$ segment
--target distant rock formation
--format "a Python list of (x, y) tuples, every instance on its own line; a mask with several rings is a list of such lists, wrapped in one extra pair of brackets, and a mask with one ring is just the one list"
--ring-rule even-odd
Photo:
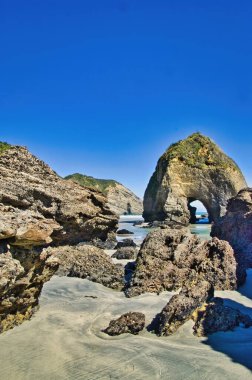
[(108, 201), (108, 205), (111, 211), (118, 215), (129, 214), (142, 214), (143, 210), (143, 204), (142, 200), (138, 197), (130, 190), (118, 182), (114, 180), (97, 179), (92, 177), (76, 173), (72, 175), (65, 177), (65, 179), (74, 181), (82, 185), (97, 189), (107, 196)]
[(190, 221), (195, 223), (195, 208), (189, 206), (191, 202), (197, 200), (201, 201), (207, 210), (210, 222), (215, 221), (221, 216), (225, 214), (228, 199), (236, 195), (238, 191), (246, 187), (246, 182), (240, 170), (234, 161), (223, 153), (219, 147), (210, 139), (198, 133), (194, 133), (186, 139), (172, 145), (169, 148), (161, 157), (158, 162), (156, 169), (150, 180), (144, 196), (144, 211), (143, 215), (146, 221), (163, 220), (175, 222), (186, 226)]
[(41, 254), (43, 247), (50, 245), (59, 246), (65, 244), (74, 244), (85, 241), (103, 244), (111, 240), (115, 241), (118, 219), (116, 215), (106, 206), (106, 197), (99, 192), (62, 179), (47, 165), (31, 154), (25, 147), (15, 147), (1, 143), (0, 148), (0, 277), (0, 332), (12, 327), (31, 316), (38, 303), (38, 298), (44, 283), (54, 274), (58, 267), (56, 262), (47, 263)]
[(252, 267), (252, 188), (247, 188), (242, 190), (234, 197), (229, 200), (227, 207), (227, 211), (225, 215), (214, 223), (211, 233), (212, 236), (216, 236), (221, 239), (228, 241), (232, 247), (233, 247), (238, 265), (238, 270), (240, 274), (240, 283), (244, 283), (246, 276), (245, 270), (250, 267)]

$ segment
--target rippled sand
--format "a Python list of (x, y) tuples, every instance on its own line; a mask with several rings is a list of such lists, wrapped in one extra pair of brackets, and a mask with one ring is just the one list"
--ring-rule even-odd
[[(127, 311), (144, 311), (149, 322), (152, 318), (167, 302), (171, 294), (165, 292), (159, 296), (147, 294), (131, 299), (124, 298), (123, 294), (107, 289), (101, 285), (92, 283), (86, 280), (54, 277), (44, 288), (41, 298), (40, 309), (30, 321), (0, 336), (0, 380), (9, 380), (100, 379), (188, 379), (186, 380), (252, 379), (252, 373), (248, 367), (252, 368), (252, 328), (246, 330), (239, 327), (233, 332), (215, 334), (209, 338), (200, 339), (193, 336), (191, 331), (192, 323), (188, 322), (175, 336), (159, 338), (144, 330), (139, 336), (125, 335), (115, 338), (109, 337), (100, 331), (106, 327), (111, 319)], [(234, 292), (217, 292), (223, 297), (229, 299), (229, 303), (239, 306), (252, 315), (252, 270), (246, 286), (242, 291), (245, 295)]]

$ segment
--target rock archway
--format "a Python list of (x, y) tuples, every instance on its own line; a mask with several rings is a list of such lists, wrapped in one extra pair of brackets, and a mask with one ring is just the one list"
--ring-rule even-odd
[(228, 199), (236, 195), (238, 191), (247, 186), (245, 179), (239, 168), (234, 161), (221, 151), (221, 149), (210, 139), (198, 133), (195, 133), (186, 139), (170, 146), (168, 150), (163, 154), (159, 160), (155, 171), (151, 178), (145, 193), (144, 200), (144, 211), (143, 216), (146, 221), (165, 220), (178, 223), (183, 225), (187, 225), (191, 218), (192, 212), (189, 211), (188, 206), (192, 200), (200, 200), (203, 204), (208, 212), (210, 221), (215, 221), (225, 213)]

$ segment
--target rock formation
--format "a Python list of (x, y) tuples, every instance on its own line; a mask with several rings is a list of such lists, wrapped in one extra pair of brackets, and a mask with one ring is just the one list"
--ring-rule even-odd
[(120, 317), (117, 319), (111, 321), (109, 325), (103, 332), (109, 335), (114, 336), (126, 333), (130, 333), (136, 335), (141, 331), (142, 331), (145, 325), (145, 316), (143, 313), (137, 312), (131, 312), (124, 314)]
[(88, 187), (97, 189), (103, 193), (107, 196), (108, 207), (117, 215), (130, 214), (142, 214), (143, 210), (143, 204), (142, 200), (138, 197), (130, 190), (118, 182), (114, 180), (110, 180), (98, 179), (88, 176), (76, 173), (72, 175), (67, 176), (66, 179), (71, 180), (80, 184)]
[(114, 240), (117, 227), (117, 217), (106, 207), (106, 198), (99, 192), (62, 179), (44, 163), (31, 154), (25, 147), (14, 147), (7, 144), (0, 144), (0, 282), (0, 331), (3, 331), (20, 323), (31, 316), (38, 303), (38, 298), (44, 282), (50, 279), (58, 267), (58, 262), (47, 262), (41, 253), (42, 249), (50, 244), (57, 246), (64, 244), (74, 244), (84, 241), (94, 242), (104, 244), (109, 240)]
[(123, 266), (114, 264), (109, 256), (102, 250), (96, 247), (89, 245), (80, 245), (75, 247), (71, 246), (55, 247), (51, 247), (44, 249), (41, 256), (46, 259), (46, 264), (50, 266), (53, 264), (57, 264), (58, 268), (56, 274), (60, 276), (76, 277), (85, 279), (102, 284), (113, 289), (122, 290), (124, 285), (124, 270)]
[(220, 331), (225, 331), (232, 330), (238, 326), (243, 326), (244, 328), (248, 328), (252, 326), (252, 319), (247, 315), (245, 315), (238, 310), (224, 305), (223, 299), (219, 298), (213, 298), (210, 302), (199, 309), (194, 313), (192, 317), (195, 322), (193, 329), (196, 336), (206, 336), (213, 333)]
[(177, 331), (177, 329), (187, 321), (192, 318), (193, 313), (203, 304), (211, 299), (214, 295), (213, 290), (213, 286), (208, 282), (203, 280), (192, 282), (191, 287), (185, 286), (183, 287), (179, 294), (173, 296), (167, 304), (163, 309), (160, 314), (158, 314), (153, 323), (156, 334), (160, 336), (162, 335), (165, 336), (171, 335)]
[(201, 201), (207, 210), (210, 221), (215, 221), (221, 216), (225, 214), (228, 199), (236, 195), (238, 191), (246, 187), (246, 182), (240, 170), (233, 160), (224, 154), (217, 145), (208, 138), (199, 133), (195, 133), (186, 139), (170, 146), (168, 150), (163, 154), (159, 160), (155, 171), (150, 180), (144, 196), (144, 211), (143, 215), (146, 221), (163, 220), (175, 222), (186, 226), (190, 221), (195, 223), (195, 208), (189, 206), (191, 202), (197, 200)]
[(112, 258), (115, 258), (119, 260), (125, 259), (128, 260), (134, 260), (136, 257), (137, 253), (137, 249), (134, 247), (121, 247), (123, 248), (119, 248), (112, 256)]
[(245, 281), (246, 275), (245, 270), (250, 267), (252, 267), (252, 188), (247, 188), (242, 190), (234, 197), (229, 200), (226, 214), (213, 224), (211, 235), (219, 237), (221, 239), (228, 241), (234, 250), (238, 266), (239, 283), (241, 284)]
[(162, 229), (157, 229), (149, 233), (145, 239), (138, 254), (136, 262), (136, 268), (126, 291), (126, 295), (130, 297), (138, 295), (146, 292), (159, 293), (165, 290), (178, 290), (182, 285), (192, 283), (200, 275), (201, 279), (210, 282), (217, 290), (236, 289), (236, 263), (233, 250), (227, 242), (214, 238), (209, 241), (201, 241), (197, 236), (190, 233), (189, 229), (185, 228), (172, 229), (167, 227)]

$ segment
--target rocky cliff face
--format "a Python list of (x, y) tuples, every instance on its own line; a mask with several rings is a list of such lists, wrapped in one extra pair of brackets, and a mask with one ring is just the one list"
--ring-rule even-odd
[(162, 155), (158, 162), (155, 172), (151, 178), (145, 193), (144, 200), (144, 217), (146, 221), (163, 220), (175, 222), (185, 225), (195, 218), (195, 210), (189, 207), (190, 203), (195, 200), (201, 201), (207, 209), (210, 221), (216, 221), (218, 217), (225, 214), (228, 199), (236, 195), (238, 191), (246, 187), (246, 182), (240, 170), (233, 160), (224, 154), (218, 146), (208, 138), (198, 133), (196, 133), (183, 140), (170, 146), (168, 150)]
[(44, 163), (31, 154), (24, 147), (15, 147), (0, 144), (0, 151), (0, 287), (0, 332), (8, 329), (30, 317), (38, 303), (38, 298), (44, 282), (48, 280), (58, 268), (58, 262), (47, 263), (41, 254), (43, 248), (49, 245), (58, 246), (64, 244), (74, 244), (84, 241), (95, 242), (104, 245), (109, 239), (114, 239), (117, 226), (117, 217), (106, 207), (106, 197), (96, 190), (85, 188), (77, 184), (62, 179)]
[(109, 209), (113, 212), (118, 215), (129, 214), (142, 214), (143, 210), (143, 203), (141, 199), (135, 195), (132, 191), (128, 189), (117, 181), (111, 180), (97, 179), (89, 176), (78, 174), (74, 174), (66, 177), (66, 179), (71, 180), (80, 184), (86, 186), (97, 189), (103, 193), (107, 196), (107, 202)]
[(247, 188), (242, 190), (234, 197), (229, 200), (226, 214), (213, 225), (211, 235), (216, 236), (229, 242), (234, 250), (238, 264), (239, 270), (243, 274), (242, 279), (245, 280), (245, 269), (252, 266), (252, 188)]

